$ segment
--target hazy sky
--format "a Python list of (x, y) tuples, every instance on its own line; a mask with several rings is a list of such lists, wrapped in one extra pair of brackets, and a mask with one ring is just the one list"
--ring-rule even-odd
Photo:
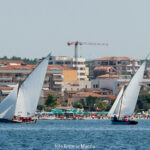
[(90, 59), (107, 56), (126, 56), (136, 58), (144, 58), (150, 51), (150, 0), (0, 0), (0, 57), (5, 55), (9, 57), (14, 55), (16, 56), (33, 58), (38, 57), (38, 58), (47, 55), (51, 50), (53, 55), (60, 56), (74, 56), (74, 46), (67, 46), (68, 41), (96, 42), (108, 42), (110, 46), (81, 46), (79, 49), (79, 54), (87, 59)]

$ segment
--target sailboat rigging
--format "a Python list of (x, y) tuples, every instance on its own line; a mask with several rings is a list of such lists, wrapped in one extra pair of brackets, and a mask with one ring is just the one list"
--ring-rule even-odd
[[(127, 119), (126, 121), (119, 119), (122, 118), (132, 116), (134, 112), (137, 101), (141, 86), (140, 85), (143, 79), (145, 67), (146, 66), (146, 62), (145, 60), (133, 77), (130, 81), (127, 87), (125, 89), (124, 86), (123, 86), (118, 95), (113, 105), (108, 114), (109, 117), (114, 117), (115, 115), (115, 120), (113, 119), (112, 118), (112, 123), (115, 124), (137, 124), (137, 121), (132, 120), (128, 121)], [(119, 118), (116, 119), (116, 117), (117, 117)]]
[(30, 123), (35, 121), (32, 117), (34, 116), (38, 103), (40, 96), (46, 73), (50, 55), (50, 53), (46, 58), (41, 61), (31, 72), (25, 79), (22, 83), (16, 86), (13, 90), (0, 104), (0, 122), (20, 122), (18, 123), (26, 122)]

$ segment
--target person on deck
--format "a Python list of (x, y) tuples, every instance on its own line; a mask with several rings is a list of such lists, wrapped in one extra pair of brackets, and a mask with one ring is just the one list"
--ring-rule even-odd
[(113, 120), (116, 121), (118, 120), (117, 116), (115, 115), (114, 114)]
[(127, 122), (129, 121), (129, 118), (125, 116), (124, 120)]

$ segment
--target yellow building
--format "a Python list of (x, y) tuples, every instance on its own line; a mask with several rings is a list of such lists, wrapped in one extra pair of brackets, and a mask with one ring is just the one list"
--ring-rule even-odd
[(78, 75), (77, 70), (73, 69), (74, 68), (63, 67), (63, 69), (62, 73), (64, 78), (64, 82), (71, 82), (79, 80), (78, 79)]

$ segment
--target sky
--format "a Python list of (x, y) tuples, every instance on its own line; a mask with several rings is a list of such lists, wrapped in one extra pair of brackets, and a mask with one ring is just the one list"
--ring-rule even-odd
[(149, 7), (150, 5), (150, 0), (0, 0), (0, 57), (6, 56), (10, 57), (13, 56), (33, 58), (40, 58), (45, 56), (51, 51), (53, 56), (67, 56), (74, 57), (74, 46), (68, 46), (67, 42), (77, 41), (84, 42), (102, 43), (105, 42), (109, 44), (108, 46), (99, 46), (83, 45), (78, 47), (79, 55), (87, 59), (93, 59), (102, 57), (119, 56), (123, 56), (132, 57), (138, 59), (144, 59), (149, 52), (150, 54), (150, 21), (149, 17), (150, 11)]

